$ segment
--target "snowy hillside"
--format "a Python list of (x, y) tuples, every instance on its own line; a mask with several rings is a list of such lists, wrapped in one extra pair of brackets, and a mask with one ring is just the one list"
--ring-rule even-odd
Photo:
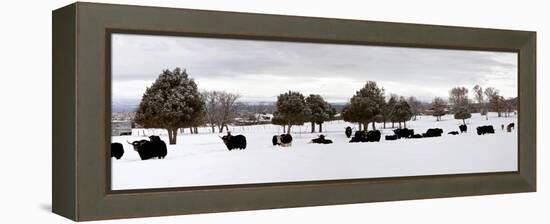
[[(248, 143), (247, 149), (228, 151), (216, 132), (212, 134), (210, 128), (199, 128), (199, 134), (190, 135), (188, 130), (178, 136), (177, 145), (168, 145), (168, 154), (166, 159), (141, 161), (138, 155), (126, 141), (146, 139), (146, 135), (158, 134), (168, 144), (168, 138), (164, 130), (145, 130), (133, 129), (133, 136), (113, 136), (111, 141), (123, 143), (125, 152), (121, 160), (112, 159), (112, 186), (113, 190), (238, 184), (342, 179), (387, 177), (513, 171), (517, 170), (517, 130), (510, 133), (501, 130), (501, 124), (516, 123), (516, 116), (499, 118), (494, 114), (490, 114), (489, 121), (478, 114), (472, 114), (472, 119), (467, 119), (468, 133), (455, 136), (446, 134), (451, 131), (457, 131), (462, 121), (453, 119), (451, 115), (444, 116), (442, 121), (436, 122), (433, 116), (420, 116), (417, 121), (407, 122), (407, 127), (415, 129), (415, 133), (423, 133), (429, 128), (444, 128), (443, 137), (416, 139), (402, 139), (394, 141), (386, 141), (363, 143), (349, 143), (344, 133), (344, 127), (350, 126), (357, 130), (357, 125), (341, 121), (328, 122), (323, 125), (324, 134), (335, 143), (328, 145), (308, 144), (320, 133), (310, 133), (310, 123), (299, 126), (293, 126), (292, 133), (294, 140), (292, 147), (282, 148), (271, 144), (272, 135), (282, 133), (282, 127), (270, 124), (264, 125), (229, 127), (233, 135), (241, 134), (245, 135)], [(482, 125), (493, 125), (496, 133), (492, 135), (477, 136), (474, 128)], [(392, 133), (391, 124), (387, 124), (387, 129), (381, 129), (383, 124), (377, 124), (384, 135)]]

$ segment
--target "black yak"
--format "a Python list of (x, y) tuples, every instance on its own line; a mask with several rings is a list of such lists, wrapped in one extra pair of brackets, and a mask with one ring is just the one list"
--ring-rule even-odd
[(367, 137), (366, 141), (369, 142), (379, 142), (381, 138), (381, 132), (379, 130), (376, 130), (372, 131), (368, 131), (366, 137)]
[(398, 139), (398, 135), (386, 135), (385, 138), (385, 140), (397, 140)]
[(365, 142), (366, 140), (366, 136), (364, 131), (356, 131), (354, 134), (354, 135), (349, 142), (351, 143), (356, 142)]
[(234, 149), (240, 149), (238, 150), (246, 149), (247, 144), (246, 137), (242, 135), (238, 135), (234, 136), (230, 134), (232, 133), (229, 133), (225, 136), (219, 138), (221, 138), (228, 149), (230, 151)]
[(348, 126), (348, 127), (345, 128), (345, 135), (348, 137), (346, 138), (350, 138), (352, 134), (352, 128)]
[(439, 128), (431, 128), (427, 130), (425, 134), (424, 132), (422, 135), (424, 137), (440, 137), (443, 132), (443, 129)]
[(412, 129), (402, 128), (404, 129), (397, 129), (393, 130), (393, 131), (397, 137), (398, 138), (410, 138), (413, 134), (414, 136), (414, 130)]
[(411, 138), (417, 138), (415, 139), (422, 138), (424, 137), (420, 134), (413, 134), (415, 135), (411, 136)]
[(121, 158), (123, 156), (124, 152), (123, 145), (120, 143), (111, 143), (111, 157), (115, 157), (117, 160)]
[(515, 130), (515, 123), (512, 123), (508, 124), (506, 128), (507, 132), (511, 132), (514, 128)]
[(493, 134), (495, 133), (494, 129), (492, 125), (487, 125), (485, 126), (480, 126), (476, 128), (477, 132), (478, 135)]
[(460, 133), (457, 131), (452, 131), (447, 134), (453, 135), (457, 135)]
[(141, 141), (127, 142), (132, 145), (133, 145), (134, 149), (134, 151), (138, 152), (139, 155), (142, 160), (146, 160), (154, 158), (162, 159), (166, 156), (166, 152), (165, 148), (164, 151), (161, 146), (162, 145), (157, 142), (153, 143), (153, 142), (146, 140), (139, 140)]
[(349, 141), (352, 142), (379, 142), (381, 138), (381, 133), (379, 130), (376, 130), (372, 131), (368, 131), (365, 135), (365, 131), (356, 131), (354, 137)]
[(272, 142), (274, 146), (277, 145), (279, 145), (283, 147), (287, 147), (291, 146), (293, 139), (291, 135), (289, 134), (282, 134), (280, 135), (274, 135), (272, 139)]
[(158, 158), (164, 158), (167, 154), (167, 147), (164, 141), (158, 136), (152, 135), (153, 136), (149, 136), (150, 141), (154, 148), (158, 151)]
[(326, 140), (324, 135), (319, 135), (319, 137), (315, 139), (313, 139), (312, 138), (311, 143), (324, 144), (331, 144), (333, 143), (332, 140), (327, 139)]
[(460, 131), (460, 133), (466, 133), (467, 131), (467, 126), (463, 124), (464, 125), (460, 125), (459, 127)]

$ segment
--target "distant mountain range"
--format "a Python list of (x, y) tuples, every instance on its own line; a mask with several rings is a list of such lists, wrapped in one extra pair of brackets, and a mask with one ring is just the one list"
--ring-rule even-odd
[[(112, 112), (114, 113), (127, 112), (135, 112), (137, 109), (139, 105), (139, 100), (137, 99), (118, 99), (112, 101)], [(276, 102), (272, 101), (253, 101), (249, 102), (241, 102), (247, 105), (272, 105)], [(347, 104), (342, 102), (338, 102), (336, 103), (329, 103), (333, 106), (339, 111)]]
[(111, 108), (113, 113), (122, 112), (133, 112), (137, 110), (139, 104), (139, 100), (135, 99), (136, 100), (126, 99), (122, 100), (118, 99), (119, 100), (113, 100), (112, 103), (112, 108)]

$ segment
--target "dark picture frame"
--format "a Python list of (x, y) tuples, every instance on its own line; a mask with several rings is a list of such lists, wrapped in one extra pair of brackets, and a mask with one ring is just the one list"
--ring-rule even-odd
[[(350, 20), (180, 9), (87, 3), (78, 2), (53, 11), (53, 157), (52, 166), (53, 212), (76, 221), (231, 211), (357, 203), (510, 193), (536, 192), (536, 32), (520, 31)], [(110, 39), (112, 33), (120, 33), (207, 37), (345, 44), (498, 51), (518, 53), (518, 95), (519, 99), (518, 118), (518, 172), (510, 172), (338, 180), (234, 185), (112, 191), (110, 187), (110, 114), (111, 110)]]

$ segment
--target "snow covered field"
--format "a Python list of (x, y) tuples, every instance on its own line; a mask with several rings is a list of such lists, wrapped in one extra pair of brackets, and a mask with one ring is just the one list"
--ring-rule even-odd
[[(199, 128), (199, 134), (191, 135), (187, 128), (186, 133), (178, 136), (177, 145), (168, 145), (168, 156), (163, 160), (152, 160), (140, 161), (138, 154), (126, 141), (146, 139), (146, 135), (157, 134), (168, 144), (168, 137), (164, 130), (145, 130), (133, 129), (133, 136), (112, 136), (112, 142), (123, 142), (125, 153), (120, 160), (112, 159), (112, 190), (220, 185), (303, 181), (366, 178), (429, 175), (517, 171), (517, 130), (510, 133), (501, 130), (501, 125), (515, 122), (517, 126), (516, 116), (499, 118), (494, 114), (490, 114), (489, 120), (478, 114), (472, 114), (472, 119), (467, 119), (468, 133), (454, 136), (446, 134), (451, 131), (457, 131), (462, 121), (453, 119), (451, 115), (444, 116), (442, 121), (436, 122), (433, 116), (419, 116), (417, 121), (407, 122), (407, 127), (415, 129), (415, 133), (423, 133), (429, 128), (443, 128), (445, 134), (441, 137), (417, 139), (401, 139), (394, 141), (385, 141), (383, 135), (393, 134), (390, 124), (386, 124), (388, 129), (381, 129), (383, 124), (376, 124), (383, 134), (381, 142), (357, 143), (349, 143), (344, 133), (344, 128), (349, 125), (357, 131), (357, 125), (341, 121), (328, 122), (323, 125), (324, 134), (335, 143), (327, 145), (307, 144), (320, 133), (310, 133), (310, 123), (299, 126), (293, 126), (292, 133), (294, 139), (292, 147), (284, 148), (272, 145), (271, 141), (272, 135), (282, 133), (282, 127), (273, 125), (265, 125), (230, 127), (232, 134), (244, 134), (247, 139), (247, 149), (228, 151), (216, 132), (211, 134), (211, 128)], [(481, 136), (476, 135), (475, 127), (482, 125), (493, 125), (497, 133)]]

